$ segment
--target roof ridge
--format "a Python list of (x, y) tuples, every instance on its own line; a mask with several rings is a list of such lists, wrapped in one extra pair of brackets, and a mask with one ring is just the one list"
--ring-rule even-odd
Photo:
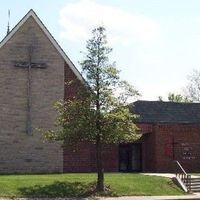
[(177, 104), (190, 104), (188, 105), (195, 104), (200, 104), (200, 102), (178, 102), (166, 101), (152, 100), (138, 100), (132, 103), (140, 102), (155, 103), (162, 103)]

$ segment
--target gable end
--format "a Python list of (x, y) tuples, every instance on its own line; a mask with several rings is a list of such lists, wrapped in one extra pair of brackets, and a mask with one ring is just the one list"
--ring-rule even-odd
[(53, 45), (65, 61), (76, 76), (81, 82), (85, 84), (85, 81), (82, 76), (78, 70), (60, 46), (55, 39), (48, 30), (45, 26), (40, 19), (32, 9), (21, 19), (21, 20), (10, 32), (0, 43), (0, 48), (4, 46), (17, 31), (30, 17), (34, 17), (33, 18), (42, 30)]

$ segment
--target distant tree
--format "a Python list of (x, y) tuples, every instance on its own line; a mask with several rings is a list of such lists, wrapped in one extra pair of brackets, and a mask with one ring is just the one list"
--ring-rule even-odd
[(184, 89), (185, 94), (188, 98), (190, 100), (194, 102), (200, 102), (200, 70), (193, 70), (193, 71), (188, 77), (188, 83), (187, 85)]
[(119, 75), (119, 70), (116, 69), (115, 65), (109, 63), (109, 53), (113, 50), (108, 47), (104, 27), (97, 27), (92, 32), (92, 38), (88, 40), (86, 46), (87, 52), (84, 59), (81, 63), (83, 74), (89, 87), (90, 93), (83, 89), (80, 90), (77, 97), (73, 99), (67, 100), (64, 102), (57, 102), (56, 107), (58, 112), (58, 116), (56, 125), (61, 128), (56, 131), (51, 130), (47, 131), (44, 131), (44, 135), (47, 139), (58, 140), (63, 140), (67, 144), (72, 144), (82, 142), (87, 142), (95, 144), (96, 147), (97, 183), (96, 187), (97, 191), (104, 191), (104, 179), (103, 158), (102, 151), (105, 144), (128, 142), (134, 141), (139, 138), (138, 129), (134, 123), (135, 115), (129, 112), (128, 104), (129, 106), (128, 98), (139, 95), (138, 91), (125, 81), (121, 81)]
[[(188, 103), (192, 102), (188, 97), (181, 94), (169, 93), (168, 96), (168, 101), (173, 102), (183, 102)], [(162, 96), (159, 96), (158, 99), (158, 101), (164, 101)]]
[(168, 101), (175, 102), (183, 102), (188, 103), (192, 101), (187, 97), (180, 94), (169, 93), (168, 96)]

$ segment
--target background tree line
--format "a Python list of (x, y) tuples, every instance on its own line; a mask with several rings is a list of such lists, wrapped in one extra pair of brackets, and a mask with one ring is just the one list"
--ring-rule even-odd
[[(192, 73), (189, 74), (187, 78), (188, 78), (188, 82), (184, 88), (183, 88), (181, 93), (175, 94), (177, 93), (169, 93), (168, 96), (168, 101), (175, 102), (183, 102), (187, 103), (196, 102), (200, 102), (200, 70), (193, 70)], [(161, 96), (160, 96), (157, 98), (161, 101), (163, 101), (163, 97)]]

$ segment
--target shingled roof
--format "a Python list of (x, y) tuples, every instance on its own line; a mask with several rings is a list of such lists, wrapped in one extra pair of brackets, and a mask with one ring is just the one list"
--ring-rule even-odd
[(200, 103), (179, 103), (173, 102), (153, 101), (137, 101), (132, 104), (131, 105), (131, 111), (139, 115), (139, 117), (136, 122), (143, 123), (200, 123)]

